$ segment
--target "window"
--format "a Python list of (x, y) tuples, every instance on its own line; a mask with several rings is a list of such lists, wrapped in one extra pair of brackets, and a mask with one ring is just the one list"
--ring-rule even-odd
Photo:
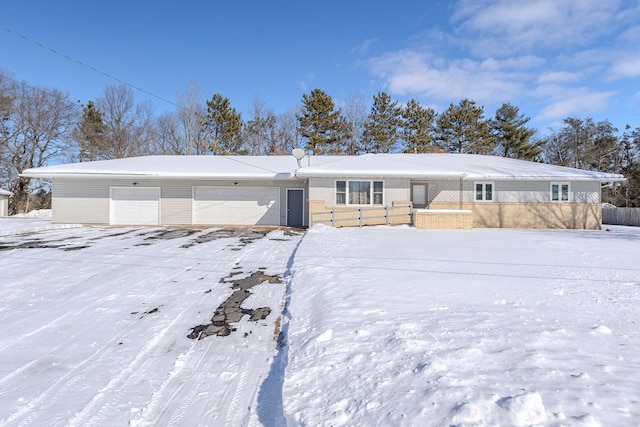
[(373, 184), (373, 204), (376, 205), (382, 205), (383, 203), (383, 182), (379, 181), (374, 181)]
[(494, 201), (494, 182), (475, 182), (475, 190), (474, 201)]
[(569, 202), (570, 194), (570, 187), (569, 183), (551, 183), (551, 202)]
[(349, 181), (349, 204), (370, 204), (370, 193), (371, 183), (368, 181)]
[(341, 205), (347, 204), (346, 203), (346, 182), (344, 181), (337, 181), (336, 184), (336, 204)]
[(336, 204), (339, 205), (383, 205), (383, 181), (336, 181)]

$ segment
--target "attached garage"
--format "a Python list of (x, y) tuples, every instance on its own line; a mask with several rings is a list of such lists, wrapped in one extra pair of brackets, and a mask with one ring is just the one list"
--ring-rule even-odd
[(160, 187), (110, 187), (110, 225), (160, 225)]
[(228, 187), (194, 186), (193, 191), (193, 224), (199, 225), (216, 224), (251, 225), (280, 225), (280, 187)]

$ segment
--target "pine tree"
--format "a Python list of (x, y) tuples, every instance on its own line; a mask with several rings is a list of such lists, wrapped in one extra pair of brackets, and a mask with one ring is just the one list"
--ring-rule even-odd
[(209, 151), (217, 155), (226, 155), (239, 154), (241, 151), (242, 140), (241, 136), (242, 126), (242, 121), (241, 114), (236, 112), (235, 108), (231, 107), (230, 100), (217, 92), (210, 100), (206, 101), (207, 107), (206, 123), (205, 124), (208, 133), (209, 141)]
[(402, 120), (402, 110), (397, 101), (391, 99), (391, 98), (386, 92), (380, 92), (373, 97), (374, 101), (364, 127), (364, 133), (363, 138), (365, 146), (362, 151), (372, 153), (389, 153), (393, 151), (398, 142)]
[(326, 93), (320, 89), (313, 89), (310, 94), (303, 94), (303, 104), (300, 111), (297, 115), (299, 132), (303, 139), (307, 139), (306, 149), (317, 155), (330, 154), (328, 153), (337, 154), (343, 151), (340, 145), (343, 139), (346, 127), (345, 122), (341, 115), (341, 110), (336, 110), (332, 98)]
[(490, 121), (484, 119), (484, 107), (477, 107), (475, 101), (467, 99), (463, 99), (457, 106), (451, 103), (448, 109), (440, 114), (436, 121), (437, 126), (436, 131), (437, 138), (442, 147), (452, 153), (489, 154), (495, 147), (495, 139), (491, 133)]
[(435, 143), (435, 139), (433, 134), (434, 128), (435, 111), (431, 108), (422, 107), (415, 99), (411, 99), (402, 111), (403, 125), (402, 135), (405, 143), (405, 147), (404, 151), (407, 153), (427, 153), (440, 151), (438, 146)]
[(540, 143), (531, 140), (536, 130), (525, 127), (530, 118), (519, 112), (519, 108), (508, 103), (503, 103), (501, 107), (497, 110), (492, 125), (500, 155), (507, 157), (529, 160), (533, 161), (538, 159), (542, 151), (540, 147)]
[(73, 139), (78, 143), (78, 156), (80, 162), (97, 160), (105, 158), (104, 156), (107, 151), (109, 146), (108, 137), (108, 129), (103, 120), (102, 112), (96, 107), (93, 101), (89, 101), (82, 108), (82, 117), (72, 134)]

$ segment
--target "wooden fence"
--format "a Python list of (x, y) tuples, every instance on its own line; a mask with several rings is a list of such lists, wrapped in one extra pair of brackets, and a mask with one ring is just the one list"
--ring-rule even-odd
[(412, 224), (414, 209), (410, 206), (384, 207), (379, 207), (331, 210), (311, 213), (311, 224), (325, 224), (334, 227), (349, 227), (371, 225), (389, 225)]
[(602, 208), (602, 224), (613, 225), (640, 226), (640, 208)]

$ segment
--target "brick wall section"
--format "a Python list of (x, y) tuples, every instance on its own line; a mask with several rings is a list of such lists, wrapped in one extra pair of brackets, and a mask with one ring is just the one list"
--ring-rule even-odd
[[(494, 203), (490, 202), (478, 203), (464, 202), (462, 208), (473, 211), (473, 228), (545, 228), (568, 229), (592, 229), (596, 230), (601, 228), (602, 212), (601, 205), (597, 203), (593, 204), (561, 203)], [(460, 209), (460, 203), (431, 202), (430, 209)]]
[(473, 228), (473, 212), (469, 210), (460, 210), (456, 211), (450, 210), (421, 210), (415, 212), (415, 227), (419, 229), (465, 229), (469, 230)]

